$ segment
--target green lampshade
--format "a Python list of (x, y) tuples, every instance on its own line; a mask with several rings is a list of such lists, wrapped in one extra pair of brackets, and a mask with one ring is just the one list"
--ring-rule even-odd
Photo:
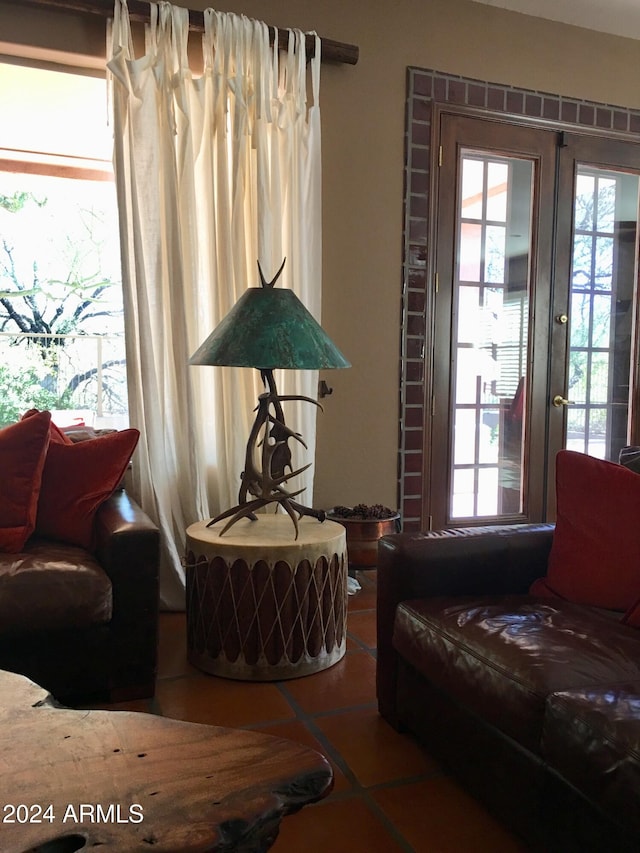
[(284, 369), (317, 369), (350, 367), (350, 364), (291, 289), (284, 289), (264, 286), (248, 289), (188, 361), (193, 365), (210, 365), (252, 367), (263, 370)]

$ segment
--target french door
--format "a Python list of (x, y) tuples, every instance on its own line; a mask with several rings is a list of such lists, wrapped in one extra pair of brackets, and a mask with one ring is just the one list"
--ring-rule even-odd
[(440, 164), (437, 187), (435, 276), (436, 284), (432, 332), (431, 445), (428, 476), (428, 513), (433, 527), (554, 518), (554, 455), (564, 446), (607, 459), (617, 459), (620, 448), (634, 439), (636, 339), (634, 334), (638, 275), (638, 215), (640, 145), (442, 112), (440, 116)]

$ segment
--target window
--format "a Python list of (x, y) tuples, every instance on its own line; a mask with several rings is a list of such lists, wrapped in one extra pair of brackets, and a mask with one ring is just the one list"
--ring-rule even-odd
[(521, 405), (528, 350), (529, 259), (530, 254), (533, 165), (531, 161), (463, 151), (461, 156), (455, 296), (453, 338), (453, 417), (454, 427), (450, 518), (472, 518), (520, 511), (522, 468), (521, 458), (523, 427)]
[(55, 422), (62, 426), (81, 423), (95, 428), (128, 424), (122, 299), (116, 198), (110, 163), (111, 140), (107, 119), (106, 80), (67, 72), (0, 63), (0, 105), (4, 119), (0, 135), (0, 423), (11, 422), (29, 407), (51, 408)]
[(633, 304), (634, 290), (639, 176), (579, 164), (576, 177), (569, 321), (569, 351), (567, 448), (600, 458), (617, 459), (621, 448), (627, 443), (628, 394), (631, 371), (631, 348), (620, 341), (616, 326), (628, 321), (628, 308)]

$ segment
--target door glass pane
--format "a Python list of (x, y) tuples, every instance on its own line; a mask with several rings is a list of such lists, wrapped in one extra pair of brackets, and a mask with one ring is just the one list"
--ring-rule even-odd
[[(456, 413), (455, 420), (455, 434), (468, 438), (475, 434), (476, 424), (475, 412), (471, 407), (467, 409), (459, 407)], [(454, 442), (456, 466), (472, 466), (475, 458), (474, 450), (476, 441), (462, 440)]]
[(575, 224), (576, 232), (582, 229), (589, 231), (594, 227), (593, 215), (594, 213), (593, 201), (594, 193), (594, 177), (583, 172), (578, 174), (576, 180), (575, 211)]
[(475, 473), (473, 467), (458, 467), (454, 468), (453, 477), (453, 484), (452, 515), (456, 518), (472, 516), (477, 502), (477, 483), (474, 476)]
[(458, 290), (458, 336), (460, 340), (467, 341), (471, 341), (475, 340), (477, 329), (478, 297), (478, 290), (476, 286), (469, 286), (461, 285)]
[(487, 225), (486, 230), (486, 244), (485, 277), (486, 281), (500, 284), (504, 282), (505, 274), (505, 260), (506, 248), (505, 244), (506, 232), (505, 226)]
[(462, 194), (464, 210), (464, 216), (466, 220), (477, 220), (482, 218), (484, 190), (485, 171), (484, 166), (481, 160), (470, 160), (462, 176)]
[[(475, 347), (469, 345), (459, 347), (456, 368), (456, 389), (457, 411), (463, 406), (474, 406), (482, 396), (481, 390), (483, 379), (482, 374), (478, 372), (478, 353)], [(487, 367), (491, 367), (490, 362)]]
[(613, 258), (614, 242), (612, 238), (606, 237), (596, 237), (596, 251), (595, 256), (596, 260), (595, 271), (595, 286), (603, 289), (609, 291), (611, 287), (613, 271)]
[(480, 275), (482, 244), (482, 226), (466, 222), (462, 224), (460, 232), (460, 280), (477, 281)]
[(507, 164), (499, 162), (489, 162), (487, 170), (488, 181), (487, 200), (487, 219), (500, 222), (505, 222), (507, 217), (507, 206), (508, 168)]
[(512, 516), (524, 511), (523, 468), (526, 363), (528, 358), (533, 163), (529, 160), (501, 157), (474, 151), (463, 151), (460, 157), (459, 202), (457, 212), (457, 247), (454, 292), (452, 396), (453, 421), (449, 510), (451, 519)]
[(617, 461), (621, 447), (627, 444), (631, 364), (632, 322), (634, 307), (634, 284), (637, 278), (637, 262), (639, 179), (637, 175), (579, 165), (576, 178), (569, 325), (569, 366), (566, 397), (570, 400), (565, 447), (600, 458)]

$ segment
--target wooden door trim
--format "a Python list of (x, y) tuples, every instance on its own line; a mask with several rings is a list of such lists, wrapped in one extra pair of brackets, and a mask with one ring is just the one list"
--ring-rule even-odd
[[(433, 251), (441, 285), (434, 308), (433, 350), (434, 354), (432, 384), (436, 402), (431, 414), (433, 444), (439, 448), (423, 477), (430, 488), (425, 503), (436, 527), (454, 526), (457, 522), (449, 517), (447, 504), (450, 491), (451, 449), (450, 438), (452, 339), (451, 322), (456, 238), (453, 227), (457, 221), (458, 197), (457, 170), (461, 148), (483, 150), (495, 156), (520, 157), (533, 162), (535, 174), (533, 200), (532, 255), (530, 265), (530, 306), (527, 375), (529, 405), (526, 412), (525, 444), (528, 449), (523, 475), (526, 505), (523, 513), (513, 517), (513, 521), (541, 521), (544, 516), (544, 484), (531, 474), (540, 470), (546, 456), (546, 437), (540, 410), (546, 406), (548, 331), (546, 323), (540, 325), (534, 321), (541, 315), (548, 316), (552, 241), (553, 233), (552, 224), (541, 215), (543, 207), (552, 206), (555, 178), (557, 136), (554, 132), (533, 127), (442, 110), (437, 112), (440, 127), (439, 142), (443, 149), (442, 164), (435, 179), (433, 196), (439, 222)], [(497, 519), (483, 517), (464, 523), (485, 524)]]

